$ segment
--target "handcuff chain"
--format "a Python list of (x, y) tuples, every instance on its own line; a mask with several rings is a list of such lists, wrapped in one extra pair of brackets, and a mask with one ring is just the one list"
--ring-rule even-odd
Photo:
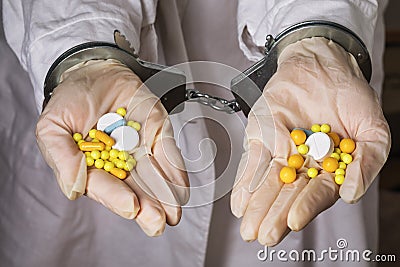
[(196, 102), (210, 107), (216, 110), (224, 112), (231, 114), (237, 112), (241, 110), (239, 103), (235, 100), (226, 100), (226, 99), (200, 92), (200, 91), (192, 89), (188, 89), (186, 92), (186, 97), (188, 101)]

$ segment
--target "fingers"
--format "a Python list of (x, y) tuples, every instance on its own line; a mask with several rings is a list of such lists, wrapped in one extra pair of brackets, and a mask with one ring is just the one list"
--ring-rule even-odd
[(127, 185), (123, 181), (118, 179), (105, 171), (100, 169), (88, 169), (87, 190), (87, 196), (102, 204), (113, 212), (127, 219), (131, 219), (135, 218), (140, 208), (139, 203), (137, 197)]
[(176, 195), (175, 190), (170, 186), (174, 187), (168, 180), (166, 175), (153, 157), (148, 155), (145, 155), (138, 160), (136, 168), (137, 174), (138, 172), (138, 177), (134, 177), (135, 181), (148, 196), (160, 202), (165, 212), (168, 225), (176, 225), (180, 221), (181, 215), (181, 208), (178, 202), (179, 197)]
[(339, 193), (343, 200), (348, 203), (355, 203), (362, 197), (370, 185), (376, 177), (383, 166), (389, 153), (391, 141), (390, 138), (390, 133), (387, 124), (382, 122), (382, 124), (369, 130), (364, 132), (356, 137), (356, 149), (353, 153), (354, 160), (347, 166), (344, 184), (341, 185)]
[(243, 216), (249, 202), (251, 195), (265, 177), (271, 158), (271, 154), (260, 141), (252, 140), (249, 143), (249, 147), (248, 151), (244, 152), (240, 161), (234, 185), (231, 196), (231, 210), (234, 215), (239, 218)]
[(138, 174), (134, 171), (132, 171), (130, 176), (126, 179), (124, 181), (136, 194), (139, 199), (141, 209), (140, 210), (135, 219), (138, 224), (141, 228), (147, 235), (152, 237), (161, 235), (164, 232), (166, 224), (166, 216), (164, 210), (161, 205), (158, 201), (152, 198), (145, 192), (149, 190), (147, 187), (143, 191), (141, 187), (146, 187), (145, 185), (139, 186), (135, 181), (139, 180)]
[[(268, 212), (266, 216), (261, 223), (259, 230), (258, 237), (259, 243), (268, 246), (273, 246), (280, 242), (288, 231), (287, 220), (289, 211), (293, 203), (296, 198), (305, 187), (307, 185), (308, 179), (305, 174), (299, 174), (297, 179), (292, 183), (283, 185), (279, 194), (273, 203)], [(279, 179), (279, 175), (275, 177), (267, 177), (267, 179)]]
[(305, 187), (299, 194), (290, 208), (287, 221), (287, 224), (291, 230), (298, 231), (302, 229), (318, 215), (318, 214), (332, 206), (339, 198), (339, 186), (334, 181), (332, 174), (324, 173), (314, 178), (309, 180), (308, 184)]
[(282, 166), (275, 161), (272, 161), (268, 179), (265, 180), (256, 192), (253, 193), (250, 199), (246, 210), (244, 214), (240, 229), (241, 237), (246, 241), (253, 241), (257, 239), (259, 230), (261, 223), (268, 212), (273, 203), (277, 197), (283, 185), (279, 178), (279, 173)]
[(168, 133), (162, 135), (160, 140), (156, 141), (153, 150), (153, 155), (158, 164), (163, 172), (167, 176), (165, 177), (170, 183), (170, 187), (174, 192), (178, 199), (178, 204), (183, 205), (187, 203), (189, 199), (189, 181), (185, 166), (180, 150), (176, 145), (175, 139), (173, 137), (172, 128), (168, 119), (163, 128), (163, 132), (167, 131)]
[(36, 135), (39, 148), (45, 160), (53, 170), (62, 191), (70, 200), (74, 200), (85, 192), (87, 175), (86, 170), (86, 163), (84, 154), (79, 150), (68, 129), (56, 122), (42, 116), (37, 124)]

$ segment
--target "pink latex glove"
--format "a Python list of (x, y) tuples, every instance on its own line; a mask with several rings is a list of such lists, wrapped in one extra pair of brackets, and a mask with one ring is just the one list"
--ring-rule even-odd
[[(290, 230), (299, 231), (321, 212), (333, 205), (341, 197), (346, 203), (355, 203), (361, 198), (375, 178), (386, 161), (391, 144), (389, 128), (383, 114), (377, 95), (364, 78), (354, 58), (341, 47), (333, 42), (323, 38), (308, 38), (288, 46), (279, 57), (277, 71), (265, 87), (262, 97), (257, 101), (250, 113), (246, 130), (247, 137), (244, 141), (245, 151), (241, 160), (231, 198), (231, 210), (237, 218), (243, 217), (240, 230), (242, 238), (247, 241), (258, 240), (262, 245), (272, 246), (278, 244)], [(298, 153), (295, 145), (290, 136), (290, 131), (296, 127), (308, 128), (317, 123), (326, 123), (343, 138), (351, 138), (356, 141), (356, 150), (352, 153), (354, 161), (347, 166), (344, 184), (339, 187), (334, 181), (334, 174), (323, 172), (315, 178), (309, 179), (306, 172), (309, 167), (320, 166), (309, 156), (297, 174), (297, 178), (292, 184), (283, 184), (279, 177), (282, 166), (286, 166), (288, 157)]]
[[(63, 74), (62, 81), (55, 89), (51, 99), (39, 119), (37, 126), (37, 140), (41, 151), (45, 159), (54, 172), (62, 191), (69, 199), (73, 200), (85, 193), (91, 198), (102, 204), (115, 213), (127, 219), (135, 219), (145, 233), (151, 236), (161, 235), (167, 223), (174, 226), (179, 222), (181, 215), (181, 205), (187, 201), (189, 196), (188, 179), (183, 160), (174, 140), (172, 127), (166, 111), (157, 97), (152, 94), (132, 71), (121, 63), (111, 60), (91, 61), (75, 66)], [(127, 111), (125, 119), (139, 121), (142, 126), (139, 132), (140, 140), (139, 146), (132, 151), (138, 165), (125, 180), (121, 180), (103, 170), (97, 169), (87, 170), (85, 155), (78, 148), (72, 137), (73, 133), (78, 132), (86, 136), (90, 130), (95, 126), (99, 118), (106, 113), (115, 111), (120, 107), (125, 107)]]

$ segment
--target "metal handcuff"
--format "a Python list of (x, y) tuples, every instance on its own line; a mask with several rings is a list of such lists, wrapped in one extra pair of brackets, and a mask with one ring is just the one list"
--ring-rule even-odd
[[(115, 44), (100, 42), (89, 42), (74, 47), (65, 52), (53, 63), (45, 77), (43, 109), (50, 99), (54, 88), (59, 84), (62, 73), (75, 65), (86, 61), (100, 59), (116, 59), (131, 69), (161, 101), (168, 113), (177, 113), (183, 111), (182, 103), (186, 101), (195, 101), (220, 111), (231, 113), (241, 111), (247, 116), (252, 106), (261, 95), (265, 86), (277, 69), (277, 61), (282, 51), (289, 45), (305, 38), (318, 37), (324, 37), (337, 43), (354, 56), (365, 78), (369, 83), (371, 76), (371, 61), (367, 48), (358, 36), (347, 28), (336, 23), (324, 21), (306, 21), (289, 27), (275, 37), (267, 34), (266, 39), (264, 57), (231, 81), (231, 90), (235, 99), (229, 100), (203, 93), (193, 89), (186, 89), (186, 74), (180, 70), (144, 61), (140, 59), (124, 36), (117, 29), (114, 33)], [(158, 79), (151, 79), (155, 74)]]

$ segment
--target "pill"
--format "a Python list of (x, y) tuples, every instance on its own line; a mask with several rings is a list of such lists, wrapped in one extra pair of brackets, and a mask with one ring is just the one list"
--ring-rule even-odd
[(87, 157), (86, 158), (86, 163), (88, 167), (93, 166), (95, 161), (94, 160), (91, 156)]
[(339, 135), (338, 134), (333, 132), (330, 132), (326, 134), (328, 134), (328, 135), (332, 140), (334, 144), (334, 147), (339, 147), (340, 139)]
[(118, 158), (119, 152), (117, 149), (111, 149), (109, 152), (111, 158)]
[(309, 147), (308, 155), (312, 156), (316, 161), (321, 161), (327, 157), (329, 157), (332, 153), (334, 149), (334, 145), (333, 142), (329, 136), (325, 133), (319, 132), (317, 132), (313, 134), (307, 139), (305, 144)]
[(126, 151), (120, 151), (118, 154), (118, 158), (125, 161), (129, 158), (129, 153)]
[(319, 124), (314, 124), (313, 126), (312, 124), (311, 131), (315, 133), (316, 132), (320, 132), (321, 130), (321, 128)]
[(288, 160), (288, 166), (290, 167), (294, 167), (296, 169), (300, 169), (302, 166), (304, 162), (304, 158), (299, 154), (293, 154), (295, 155), (291, 155)]
[(326, 124), (322, 124), (320, 128), (321, 132), (325, 133), (329, 133), (331, 130), (331, 129), (330, 125)]
[(134, 166), (134, 165), (131, 161), (127, 161), (127, 163), (126, 161), (123, 169), (126, 171), (130, 171), (133, 170)]
[(302, 144), (298, 146), (297, 149), (299, 153), (304, 155), (308, 153), (309, 149), (309, 147), (307, 145), (303, 144)]
[(101, 154), (100, 158), (104, 160), (108, 160), (110, 156), (108, 151), (104, 150), (100, 152), (102, 153)]
[(111, 161), (106, 161), (103, 168), (108, 172), (115, 167), (114, 163), (110, 162)]
[(115, 144), (115, 140), (108, 135), (102, 131), (101, 130), (97, 130), (95, 134), (95, 136), (98, 140), (102, 142), (107, 146), (113, 146)]
[(340, 169), (340, 165), (338, 169), (336, 169), (335, 174), (338, 175), (345, 175), (345, 170), (341, 168)]
[(306, 135), (302, 130), (296, 129), (290, 133), (292, 140), (296, 143), (294, 144), (299, 145), (304, 144), (304, 143), (306, 139)]
[(122, 107), (121, 107), (117, 109), (116, 113), (122, 116), (123, 118), (126, 114), (126, 109)]
[(346, 138), (345, 138), (340, 141), (340, 148), (342, 152), (351, 154), (355, 149), (355, 143), (352, 139)]
[(139, 142), (139, 136), (137, 131), (131, 127), (127, 126), (121, 126), (113, 131), (110, 136), (115, 139), (115, 143), (113, 147), (115, 149), (126, 151), (130, 151), (131, 150), (137, 146)]
[(83, 136), (82, 138), (82, 134), (78, 133), (74, 133), (73, 136), (73, 140), (74, 138), (75, 142), (77, 142), (81, 140), (82, 140)]
[(348, 167), (347, 166), (344, 162), (339, 162), (339, 168), (344, 170)]
[(97, 130), (99, 130), (104, 131), (106, 127), (107, 127), (118, 121), (119, 121), (124, 118), (120, 115), (116, 113), (107, 113), (100, 117), (97, 123)]
[(344, 181), (345, 178), (344, 175), (336, 175), (335, 178), (335, 183), (339, 185), (342, 185)]
[(313, 132), (311, 130), (303, 128), (295, 127), (297, 128), (292, 129), (294, 130), (298, 130), (296, 129), (301, 130), (306, 134), (307, 139), (312, 133), (313, 135)]
[(307, 171), (307, 175), (311, 178), (315, 178), (318, 174), (318, 170), (315, 168), (309, 168)]
[(333, 153), (329, 156), (332, 157), (338, 160), (339, 162), (340, 158), (340, 154), (333, 152), (335, 153)]
[(341, 157), (343, 162), (346, 164), (350, 164), (353, 160), (353, 159), (351, 155), (346, 153), (342, 153), (343, 156)]
[(82, 143), (86, 141), (82, 139), (77, 142), (78, 146)]
[(336, 171), (337, 168), (338, 170), (339, 165), (338, 160), (334, 158), (330, 157), (328, 157), (323, 160), (322, 166), (325, 171), (332, 173)]
[(285, 183), (292, 183), (296, 178), (296, 172), (295, 168), (287, 166), (285, 166), (281, 169), (280, 174), (280, 179)]
[(122, 120), (117, 121), (110, 125), (105, 128), (104, 131), (105, 133), (110, 134), (117, 128), (123, 126), (127, 125), (126, 124), (126, 121), (124, 119), (120, 119)]
[(91, 157), (96, 160), (99, 159), (100, 159), (101, 155), (101, 152), (97, 150), (95, 150), (91, 152)]
[(95, 138), (95, 134), (97, 130), (95, 129), (91, 129), (89, 132), (89, 137), (93, 139)]
[(101, 169), (104, 167), (104, 160), (100, 159), (96, 159), (94, 164), (96, 168)]
[(125, 165), (125, 161), (118, 159), (115, 161), (114, 162), (115, 166), (120, 169), (123, 169)]
[(130, 126), (133, 128), (137, 131), (140, 131), (141, 128), (141, 124), (139, 122), (135, 122)]
[(79, 146), (80, 150), (85, 151), (103, 150), (104, 150), (105, 146), (105, 144), (100, 142), (82, 142)]
[(120, 169), (116, 168), (112, 168), (110, 171), (110, 173), (119, 178), (120, 179), (125, 179), (127, 175), (125, 170)]

